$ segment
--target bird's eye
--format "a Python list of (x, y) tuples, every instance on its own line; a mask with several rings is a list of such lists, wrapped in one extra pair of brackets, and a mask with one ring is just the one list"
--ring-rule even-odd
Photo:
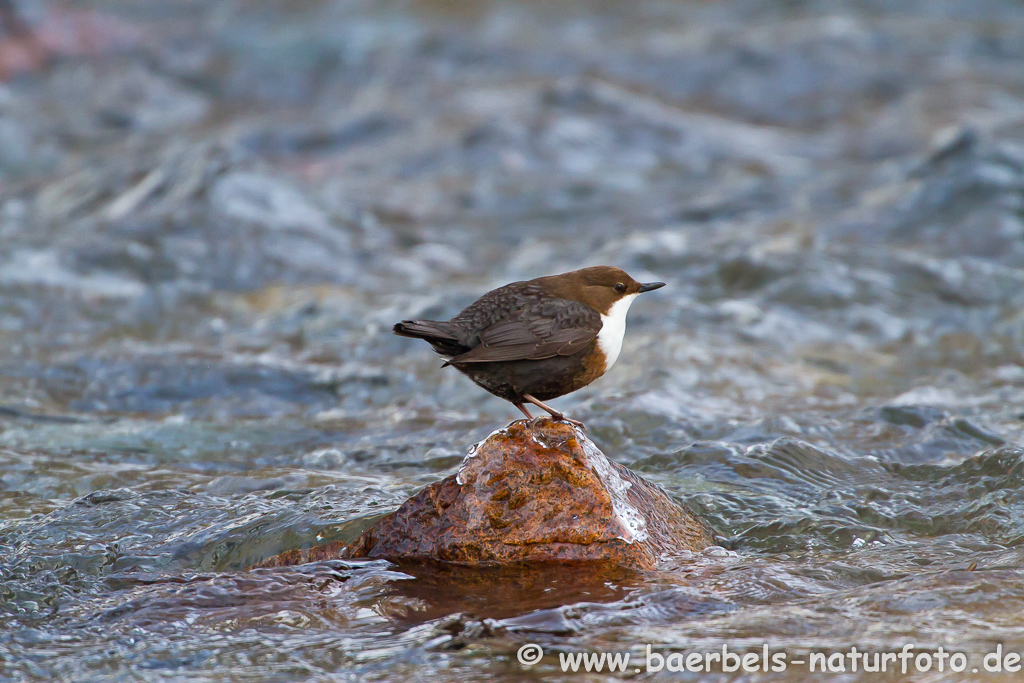
[(623, 293), (626, 289), (626, 285), (623, 283), (618, 283), (614, 285), (614, 290), (619, 293)]

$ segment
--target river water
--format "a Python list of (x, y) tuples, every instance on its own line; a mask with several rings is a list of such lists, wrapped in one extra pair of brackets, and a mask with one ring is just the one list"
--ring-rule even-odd
[[(0, 84), (0, 681), (584, 680), (561, 672), (558, 653), (644, 652), (775, 651), (795, 661), (816, 652), (897, 651), (905, 644), (966, 654), (965, 672), (820, 674), (794, 664), (784, 672), (742, 673), (742, 680), (1019, 681), (981, 668), (984, 653), (1024, 650), (1024, 6), (991, 0), (575, 3), (137, 2), (26, 2), (20, 9), (54, 54), (50, 64)], [(725, 546), (651, 572), (479, 571), (336, 562), (253, 572), (246, 567), (284, 549), (352, 538), (421, 487), (455, 471), (469, 446), (518, 415), (439, 362), (426, 345), (388, 333), (404, 317), (446, 318), (495, 285), (601, 262), (669, 284), (634, 304), (620, 361), (603, 379), (555, 404), (587, 424), (598, 447), (708, 517)], [(630, 671), (639, 680), (740, 680), (740, 675)], [(523, 643), (538, 643), (548, 654), (529, 670), (516, 659)]]

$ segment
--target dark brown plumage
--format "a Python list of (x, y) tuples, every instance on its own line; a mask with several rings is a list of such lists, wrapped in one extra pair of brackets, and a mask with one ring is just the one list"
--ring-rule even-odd
[(532, 419), (524, 404), (530, 402), (544, 409), (557, 419), (567, 418), (542, 402), (578, 390), (603, 375), (616, 359), (621, 345), (626, 311), (635, 295), (661, 287), (664, 283), (640, 284), (619, 268), (599, 266), (502, 286), (484, 295), (449, 321), (407, 320), (393, 326), (394, 333), (401, 336), (424, 339), (453, 366), (489, 392), (511, 402)]

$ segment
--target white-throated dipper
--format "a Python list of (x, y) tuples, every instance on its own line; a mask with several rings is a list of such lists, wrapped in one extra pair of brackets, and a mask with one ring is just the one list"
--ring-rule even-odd
[(546, 411), (555, 419), (583, 426), (542, 402), (578, 390), (605, 374), (618, 359), (624, 334), (627, 310), (638, 294), (663, 287), (665, 282), (639, 283), (618, 267), (596, 266), (561, 274), (512, 283), (488, 292), (449, 321), (404, 320), (392, 328), (397, 335), (426, 340), (438, 354), (447, 358), (444, 366), (453, 366), (489, 392), (512, 403), (530, 419), (534, 419), (524, 404), (531, 403)]

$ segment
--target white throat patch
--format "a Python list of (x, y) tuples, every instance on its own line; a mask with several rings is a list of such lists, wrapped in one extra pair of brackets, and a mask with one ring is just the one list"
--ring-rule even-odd
[(597, 336), (597, 342), (598, 346), (606, 358), (606, 372), (615, 363), (620, 353), (625, 330), (626, 316), (629, 308), (633, 301), (639, 294), (635, 293), (624, 297), (611, 306), (608, 315), (601, 315), (602, 321), (602, 327)]

